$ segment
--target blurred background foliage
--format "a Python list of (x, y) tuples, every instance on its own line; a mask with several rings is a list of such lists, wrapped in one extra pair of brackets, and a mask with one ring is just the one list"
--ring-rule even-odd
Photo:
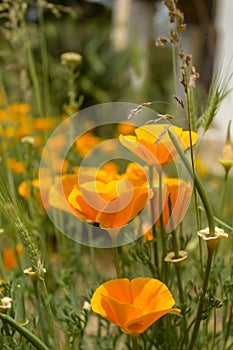
[(60, 57), (62, 53), (70, 51), (82, 54), (82, 61), (75, 87), (78, 96), (84, 96), (82, 108), (99, 103), (114, 101), (128, 101), (139, 103), (155, 99), (165, 101), (169, 100), (172, 78), (172, 69), (170, 49), (156, 47), (154, 41), (154, 32), (151, 33), (147, 62), (147, 70), (145, 79), (138, 84), (133, 83), (132, 75), (140, 75), (146, 72), (140, 72), (140, 50), (136, 39), (129, 44), (124, 50), (117, 50), (112, 43), (113, 13), (114, 2), (64, 1), (47, 2), (43, 1), (20, 1), (6, 0), (1, 3), (1, 31), (0, 54), (1, 84), (4, 88), (9, 103), (18, 101), (30, 103), (33, 107), (35, 114), (41, 114), (36, 106), (36, 92), (31, 90), (31, 86), (41, 91), (39, 93), (44, 105), (43, 114), (61, 114), (63, 106), (67, 103), (67, 73), (65, 67), (61, 65)]

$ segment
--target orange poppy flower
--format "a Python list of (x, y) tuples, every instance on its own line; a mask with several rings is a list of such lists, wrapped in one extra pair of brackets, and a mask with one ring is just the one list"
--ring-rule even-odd
[[(183, 219), (185, 215), (187, 209), (192, 195), (192, 185), (180, 179), (174, 178), (166, 178), (166, 186), (167, 190), (161, 195), (167, 197), (163, 199), (163, 208), (162, 215), (165, 228), (168, 233), (174, 228), (178, 226)], [(172, 213), (173, 227), (172, 226), (171, 216), (169, 212), (169, 203), (168, 201), (170, 197)], [(156, 226), (160, 226), (159, 219), (156, 223)], [(155, 206), (155, 210), (158, 211), (158, 206)]]
[(16, 254), (19, 256), (23, 255), (22, 254), (22, 249), (21, 245), (16, 245), (16, 247), (14, 248), (10, 248), (4, 251), (3, 252), (3, 264), (5, 269), (12, 269), (16, 266), (17, 262), (17, 258)]
[(122, 174), (121, 177), (127, 179), (128, 179), (134, 184), (139, 186), (140, 184), (144, 185), (147, 181), (148, 173), (148, 167), (141, 167), (135, 163), (134, 162), (130, 162), (127, 167), (125, 173)]
[[(49, 176), (45, 176), (44, 178), (43, 176), (43, 182), (38, 179), (34, 179), (30, 182), (23, 181), (18, 187), (18, 191), (21, 196), (25, 199), (27, 200), (31, 197), (30, 196), (34, 194), (36, 197), (42, 209), (43, 207), (46, 209), (50, 207), (49, 201), (48, 200), (48, 196), (49, 190), (53, 183), (53, 179)], [(43, 203), (42, 200), (41, 195), (43, 198)]]
[(91, 150), (101, 142), (101, 138), (97, 137), (90, 132), (88, 132), (83, 134), (77, 139), (76, 144), (76, 149), (79, 153), (81, 157), (83, 157)]
[(136, 216), (138, 212), (144, 208), (148, 195), (148, 188), (146, 178), (143, 171), (134, 178), (129, 168), (125, 174), (120, 175), (114, 171), (108, 172), (102, 169), (81, 167), (83, 168), (76, 170), (81, 173), (63, 175), (62, 178), (58, 179), (49, 191), (49, 201), (50, 205), (62, 210), (70, 212), (80, 218), (81, 220), (95, 222), (99, 223), (102, 228), (118, 228), (123, 226)]
[(180, 313), (180, 310), (176, 308), (171, 308), (174, 306), (175, 302), (172, 295), (165, 284), (156, 279), (139, 277), (130, 281), (126, 278), (107, 281), (96, 289), (91, 300), (91, 306), (93, 311), (99, 314), (106, 319), (120, 327), (122, 331), (133, 336), (136, 336), (142, 333), (146, 330), (155, 322), (164, 315), (170, 312)]
[[(121, 143), (131, 151), (137, 155), (142, 159), (149, 165), (163, 165), (172, 161), (177, 154), (177, 152), (167, 132), (167, 127), (175, 135), (180, 146), (183, 150), (190, 147), (189, 131), (184, 131), (180, 128), (172, 125), (162, 124), (148, 124), (136, 129), (135, 130), (136, 137), (130, 135), (126, 136), (120, 135), (119, 138)], [(192, 140), (193, 146), (196, 142), (199, 136), (194, 132), (192, 132)]]
[(15, 158), (9, 158), (7, 161), (7, 165), (9, 169), (11, 169), (14, 173), (18, 174), (22, 174), (24, 169), (22, 162), (21, 162)]
[(88, 182), (74, 187), (69, 196), (68, 201), (72, 207), (76, 209), (76, 215), (79, 217), (86, 217), (86, 220), (90, 220), (99, 223), (102, 228), (119, 228), (125, 225), (139, 213), (145, 206), (148, 196), (148, 190), (147, 186), (135, 186), (126, 179), (114, 180), (107, 183), (96, 181)]

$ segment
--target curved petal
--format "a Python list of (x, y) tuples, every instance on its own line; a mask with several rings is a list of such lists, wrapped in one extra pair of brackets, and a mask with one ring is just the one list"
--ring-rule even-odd
[(132, 293), (133, 302), (135, 306), (139, 306), (143, 308), (145, 312), (164, 310), (170, 309), (175, 303), (174, 299), (173, 299), (172, 295), (165, 284), (160, 281), (156, 279), (146, 278), (136, 278), (131, 281), (130, 285)]
[(173, 308), (175, 309), (170, 308), (170, 309), (159, 311), (149, 313), (141, 315), (140, 317), (131, 319), (130, 321), (126, 322), (122, 328), (123, 329), (125, 333), (132, 334), (140, 334), (144, 332), (146, 330), (155, 322), (160, 318), (166, 314), (171, 312), (180, 313), (180, 309)]
[(101, 302), (102, 296), (111, 296), (112, 299), (115, 299), (119, 301), (119, 302), (132, 304), (132, 298), (130, 286), (130, 281), (126, 278), (121, 278), (123, 279), (110, 280), (106, 282), (97, 288), (93, 295), (91, 301), (92, 310), (100, 314), (104, 317), (106, 314), (102, 306)]

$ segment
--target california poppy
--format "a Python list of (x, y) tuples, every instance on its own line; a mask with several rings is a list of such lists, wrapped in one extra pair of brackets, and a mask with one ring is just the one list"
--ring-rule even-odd
[(180, 313), (180, 310), (176, 308), (173, 309), (175, 302), (172, 295), (165, 284), (156, 279), (139, 277), (132, 280), (126, 278), (111, 280), (106, 282), (97, 288), (92, 297), (91, 302), (91, 306), (93, 311), (99, 314), (106, 319), (120, 327), (122, 331), (133, 336), (136, 336), (142, 333), (161, 317), (170, 312)]
[(17, 244), (15, 248), (10, 248), (3, 251), (3, 264), (5, 269), (12, 269), (16, 266), (17, 262), (17, 255), (18, 257), (22, 255), (22, 249), (21, 245)]
[[(183, 219), (189, 204), (192, 194), (192, 187), (190, 183), (188, 183), (181, 179), (175, 178), (169, 178), (167, 177), (165, 181), (166, 191), (163, 191), (163, 197), (165, 194), (165, 198), (163, 198), (163, 206), (162, 215), (165, 228), (168, 232), (178, 226)], [(156, 223), (156, 226), (160, 226), (160, 222), (159, 219)], [(158, 206), (155, 206), (155, 210), (158, 211)], [(171, 208), (168, 207), (171, 206)], [(170, 200), (170, 205), (169, 203)], [(171, 214), (170, 212), (171, 209)]]
[[(190, 147), (190, 140), (188, 131), (184, 131), (180, 128), (172, 125), (162, 124), (148, 124), (134, 130), (136, 135), (136, 136), (129, 135), (125, 136), (121, 135), (119, 137), (121, 143), (130, 150), (136, 154), (148, 164), (151, 165), (163, 165), (172, 161), (177, 154), (177, 152), (168, 134), (167, 130), (168, 128), (175, 135), (180, 146), (183, 150)], [(194, 145), (198, 139), (198, 135), (194, 132), (191, 133), (192, 139), (192, 144)]]
[[(80, 174), (67, 174), (50, 189), (49, 200), (51, 205), (59, 209), (68, 211), (85, 221), (97, 222), (103, 228), (119, 228), (123, 226), (136, 216), (145, 206), (148, 196), (149, 191), (145, 173), (138, 171), (137, 176), (132, 170), (120, 175), (113, 171), (109, 173), (102, 169), (90, 168), (82, 168)], [(136, 179), (140, 179), (139, 183)]]
[(148, 190), (147, 186), (134, 186), (127, 180), (121, 179), (123, 180), (113, 180), (106, 184), (100, 181), (94, 181), (85, 183), (74, 187), (69, 196), (68, 200), (71, 206), (77, 210), (77, 216), (86, 216), (86, 219), (99, 223), (102, 228), (118, 228), (123, 226), (128, 223), (131, 219), (135, 217), (138, 212), (144, 208), (148, 197)]

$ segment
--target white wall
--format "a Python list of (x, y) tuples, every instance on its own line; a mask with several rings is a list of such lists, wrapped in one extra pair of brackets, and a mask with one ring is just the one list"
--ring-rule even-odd
[[(229, 74), (233, 73), (233, 0), (218, 0), (217, 3), (216, 19), (217, 35), (216, 65), (215, 69), (221, 68), (223, 76), (229, 76)], [(212, 138), (216, 138), (225, 139), (226, 135), (227, 126), (229, 119), (233, 119), (233, 91), (223, 101), (220, 107), (212, 127), (208, 132), (206, 136)], [(233, 77), (231, 80), (230, 87), (233, 88)], [(233, 134), (233, 130), (231, 130), (232, 135)]]

